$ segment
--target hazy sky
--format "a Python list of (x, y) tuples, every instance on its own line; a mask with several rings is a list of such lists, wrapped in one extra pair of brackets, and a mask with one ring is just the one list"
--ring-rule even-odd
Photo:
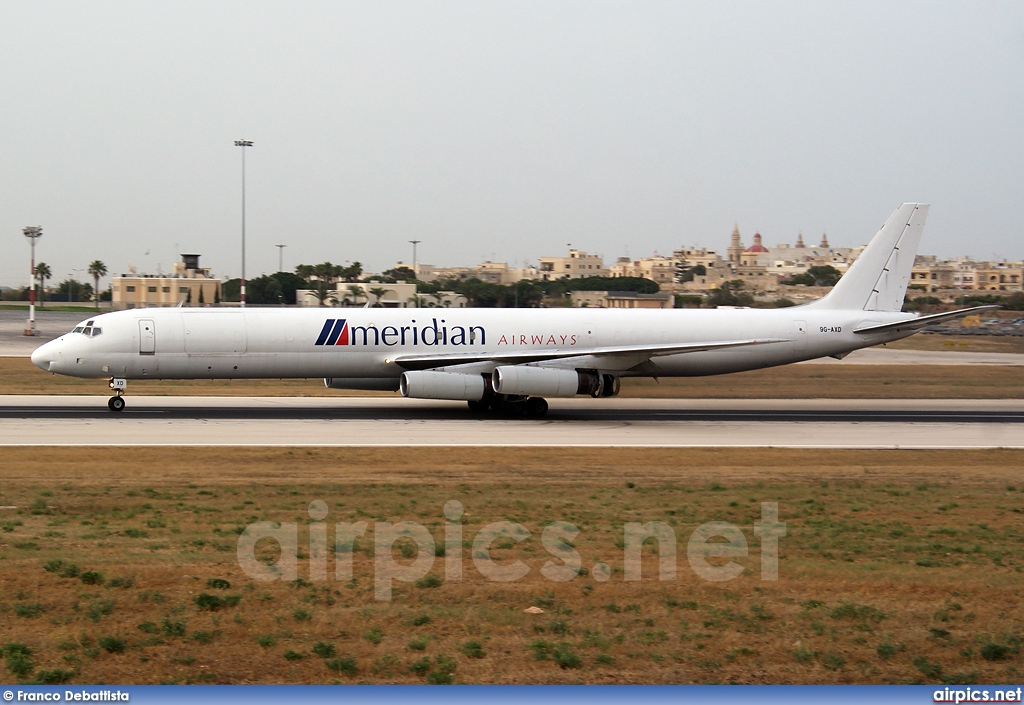
[(410, 239), (420, 239), (419, 261), (464, 266), (487, 258), (517, 264), (573, 246), (615, 260), (697, 244), (724, 250), (735, 222), (748, 245), (757, 230), (768, 244), (794, 241), (798, 231), (815, 244), (826, 229), (834, 246), (862, 245), (901, 201), (931, 202), (922, 253), (1024, 259), (1024, 5), (1020, 2), (484, 2), (0, 2), (0, 285), (27, 284), (29, 248), (21, 230), (30, 224), (44, 227), (36, 258), (51, 264), (55, 282), (101, 258), (111, 272), (168, 270), (180, 251), (195, 251), (217, 276), (240, 274), (241, 137), (256, 142), (247, 153), (247, 275), (277, 270), (277, 243), (285, 243), (285, 269), (300, 263), (360, 261), (375, 272), (412, 258)]

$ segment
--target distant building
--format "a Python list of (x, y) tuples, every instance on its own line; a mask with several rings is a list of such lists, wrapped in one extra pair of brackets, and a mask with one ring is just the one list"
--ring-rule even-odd
[(615, 264), (608, 268), (609, 276), (613, 278), (628, 277), (638, 277), (648, 279), (661, 284), (669, 284), (674, 281), (675, 273), (675, 263), (673, 258), (658, 255), (633, 261), (628, 258), (619, 258)]
[(567, 257), (539, 257), (539, 269), (540, 279), (544, 281), (551, 281), (563, 278), (576, 279), (588, 277), (609, 277), (609, 271), (603, 267), (603, 259), (598, 255), (593, 255), (574, 249), (570, 249)]
[(480, 264), (470, 267), (459, 267), (441, 268), (433, 265), (417, 263), (415, 270), (416, 278), (421, 281), (431, 282), (441, 279), (453, 279), (461, 281), (472, 279), (477, 279), (483, 282), (504, 285), (508, 285), (523, 280), (539, 280), (539, 274), (536, 267), (528, 266), (520, 268), (509, 267), (507, 263), (486, 261)]
[(673, 299), (670, 292), (660, 292), (653, 294), (646, 294), (631, 292), (601, 291), (572, 291), (571, 297), (573, 307), (645, 309), (664, 309), (673, 307)]
[(174, 263), (171, 275), (132, 273), (111, 277), (112, 308), (117, 309), (175, 306), (180, 304), (193, 306), (210, 305), (221, 302), (222, 292), (222, 282), (212, 277), (209, 269), (199, 267), (199, 254), (181, 254), (182, 261)]

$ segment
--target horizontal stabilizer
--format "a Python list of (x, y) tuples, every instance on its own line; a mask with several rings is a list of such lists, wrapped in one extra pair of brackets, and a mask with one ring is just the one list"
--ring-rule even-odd
[(916, 330), (941, 321), (965, 317), (983, 311), (1001, 308), (997, 305), (986, 305), (954, 311), (927, 315), (900, 322), (876, 325), (855, 329), (853, 333), (862, 334), (896, 332)]
[(538, 350), (503, 353), (465, 353), (398, 356), (394, 362), (405, 369), (413, 370), (485, 362), (493, 362), (497, 364), (522, 364), (579, 357), (591, 356), (640, 355), (651, 357), (688, 353), (782, 342), (788, 342), (788, 339), (748, 339), (748, 340), (666, 345), (643, 345), (611, 346), (569, 350)]

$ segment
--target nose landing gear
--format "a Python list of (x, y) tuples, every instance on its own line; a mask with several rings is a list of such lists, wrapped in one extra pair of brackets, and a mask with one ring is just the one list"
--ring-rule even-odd
[(121, 412), (125, 407), (126, 403), (123, 396), (127, 384), (127, 380), (123, 378), (111, 378), (109, 382), (109, 387), (114, 391), (115, 395), (108, 400), (108, 407), (111, 412)]

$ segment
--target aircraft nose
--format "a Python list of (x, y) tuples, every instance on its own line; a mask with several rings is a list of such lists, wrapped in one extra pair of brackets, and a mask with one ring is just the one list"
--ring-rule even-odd
[(55, 359), (56, 355), (52, 341), (41, 346), (34, 350), (31, 356), (31, 362), (36, 366), (45, 371), (49, 371), (51, 362)]

